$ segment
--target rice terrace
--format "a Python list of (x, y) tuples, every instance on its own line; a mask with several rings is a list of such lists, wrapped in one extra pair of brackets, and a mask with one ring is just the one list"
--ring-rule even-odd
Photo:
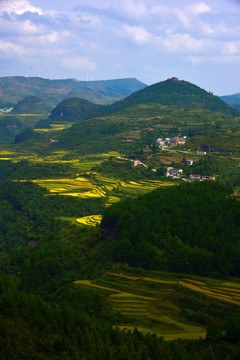
[(207, 278), (184, 278), (179, 275), (160, 273), (149, 274), (145, 271), (146, 274), (139, 275), (131, 274), (131, 270), (127, 273), (119, 272), (125, 270), (122, 268), (115, 273), (109, 272), (105, 273), (102, 277), (94, 280), (79, 280), (74, 282), (75, 286), (80, 286), (98, 291), (104, 295), (112, 310), (119, 314), (119, 322), (114, 325), (126, 330), (132, 330), (136, 327), (144, 333), (150, 332), (164, 337), (165, 340), (173, 340), (178, 338), (185, 339), (194, 339), (205, 338), (206, 334), (206, 329), (199, 325), (199, 321), (190, 320), (188, 314), (189, 310), (185, 309), (186, 304), (182, 303), (182, 298), (194, 297), (197, 304), (197, 298), (200, 298), (211, 306), (217, 301), (215, 306), (219, 306), (218, 302), (223, 305), (230, 303), (240, 307), (240, 284), (235, 282), (224, 283), (224, 281)]
[[(127, 197), (135, 197), (163, 186), (170, 186), (175, 184), (173, 182), (156, 180), (146, 180), (127, 181), (99, 173), (93, 169), (104, 161), (111, 157), (118, 157), (120, 154), (114, 151), (107, 153), (99, 154), (95, 154), (84, 156), (75, 155), (66, 151), (55, 151), (50, 155), (40, 156), (35, 153), (14, 152), (10, 150), (10, 147), (6, 145), (5, 149), (3, 148), (0, 153), (0, 160), (10, 160), (16, 164), (22, 160), (27, 160), (29, 164), (35, 166), (47, 164), (69, 166), (72, 170), (72, 177), (62, 177), (46, 178), (46, 175), (39, 178), (32, 179), (31, 181), (49, 190), (50, 195), (55, 195), (75, 197), (86, 199), (90, 198), (98, 201), (99, 197), (105, 200), (105, 206), (107, 207), (116, 202)], [(64, 220), (68, 220), (77, 225), (95, 226), (101, 222), (101, 215), (92, 214), (88, 217), (80, 218), (64, 218)]]
[[(72, 196), (82, 198), (106, 198), (105, 206), (108, 206), (115, 202), (117, 202), (121, 199), (127, 196), (136, 196), (155, 189), (162, 186), (168, 186), (172, 184), (168, 183), (165, 183), (161, 181), (153, 180), (136, 182), (132, 181), (126, 182), (121, 180), (117, 180), (113, 178), (104, 177), (96, 173), (87, 172), (86, 175), (79, 176), (74, 179), (37, 179), (32, 181), (39, 185), (48, 189), (52, 195)], [(93, 214), (93, 217), (88, 217), (81, 220), (76, 219), (77, 223), (81, 224), (94, 226), (100, 223), (101, 219), (98, 217), (96, 221), (96, 215)]]

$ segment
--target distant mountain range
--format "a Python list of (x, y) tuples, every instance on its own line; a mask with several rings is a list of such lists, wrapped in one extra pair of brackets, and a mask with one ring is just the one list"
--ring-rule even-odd
[(211, 130), (230, 129), (237, 122), (232, 118), (240, 113), (230, 107), (216, 96), (186, 81), (180, 81), (173, 78), (147, 87), (134, 93), (123, 100), (108, 106), (97, 105), (85, 100), (75, 98), (64, 100), (52, 111), (48, 119), (40, 121), (35, 127), (40, 128), (48, 127), (55, 123), (76, 123), (65, 131), (55, 133), (54, 137), (58, 139), (58, 143), (54, 144), (54, 148), (74, 149), (83, 153), (97, 153), (103, 151), (119, 151), (123, 153), (138, 150), (153, 143), (160, 136), (176, 136), (180, 133), (191, 136)]
[(64, 99), (74, 97), (85, 99), (98, 104), (108, 104), (122, 99), (132, 93), (145, 87), (147, 85), (133, 78), (96, 81), (78, 81), (74, 79), (58, 80), (52, 80), (35, 77), (28, 77), (17, 76), (13, 77), (0, 77), (0, 107), (13, 107), (20, 101), (29, 96), (36, 96), (40, 98), (53, 108)]
[(223, 100), (223, 101), (237, 110), (240, 111), (240, 93), (238, 93), (231, 95), (221, 96), (220, 99)]
[[(218, 97), (191, 83), (175, 78), (171, 78), (153, 85), (144, 87), (121, 100), (110, 105), (104, 105), (93, 103), (88, 100), (77, 97), (67, 98), (60, 102), (51, 112), (50, 117), (43, 118), (34, 126), (37, 128), (45, 128), (55, 123), (83, 123), (82, 126), (70, 128), (67, 132), (57, 135), (61, 137), (60, 146), (72, 143), (77, 148), (79, 144), (84, 142), (86, 151), (90, 151), (91, 146), (89, 135), (93, 140), (96, 146), (96, 138), (100, 142), (96, 148), (97, 152), (103, 145), (103, 137), (109, 136), (108, 147), (113, 140), (116, 148), (119, 140), (121, 148), (123, 144), (128, 145), (134, 144), (135, 138), (130, 141), (127, 136), (129, 131), (140, 131), (145, 139), (144, 144), (154, 137), (154, 130), (147, 135), (143, 121), (145, 116), (146, 120), (152, 119), (151, 129), (157, 126), (156, 135), (159, 131), (158, 124), (164, 112), (164, 106), (168, 112), (164, 114), (165, 126), (172, 126), (175, 121), (177, 125), (176, 130), (179, 126), (178, 122), (185, 126), (187, 120), (192, 112), (191, 122), (199, 127), (204, 125), (204, 131), (212, 129), (212, 126), (216, 126), (221, 127), (222, 122), (229, 122), (225, 117), (229, 118), (239, 116), (239, 112), (228, 105)], [(47, 106), (44, 101), (35, 96), (30, 96), (19, 102), (14, 111), (26, 113), (35, 113), (47, 111)], [(115, 88), (118, 86), (119, 92), (125, 93), (134, 90), (134, 86), (145, 86), (134, 79), (125, 79), (123, 80), (112, 80), (98, 83), (98, 91), (105, 84), (104, 91), (110, 93), (110, 87)], [(194, 125), (194, 133), (198, 133), (198, 128)], [(85, 86), (90, 86), (91, 82), (85, 82)], [(186, 132), (191, 130), (187, 124)], [(124, 134), (122, 140), (120, 140), (120, 134)], [(45, 84), (50, 85), (47, 79)], [(68, 81), (74, 83), (73, 79)], [(165, 118), (167, 116), (171, 116), (169, 119)], [(142, 123), (138, 124), (140, 118)], [(86, 144), (90, 148), (87, 150)], [(130, 146), (125, 146), (127, 150)], [(59, 82), (55, 81), (52, 85)]]
[(62, 101), (52, 112), (48, 120), (48, 123), (58, 121), (69, 121), (74, 122), (84, 120), (93, 117), (113, 114), (134, 105), (154, 103), (166, 106), (174, 106), (189, 109), (193, 108), (210, 110), (211, 111), (224, 113), (233, 116), (239, 116), (240, 113), (212, 94), (191, 83), (184, 81), (179, 81), (176, 77), (144, 88), (133, 93), (122, 100), (108, 106), (103, 106), (97, 105), (85, 100), (73, 98)]

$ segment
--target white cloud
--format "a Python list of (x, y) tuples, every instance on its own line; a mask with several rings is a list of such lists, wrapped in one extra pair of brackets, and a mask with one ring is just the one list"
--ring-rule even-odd
[(8, 37), (14, 35), (16, 36), (15, 40), (20, 35), (34, 35), (43, 34), (46, 30), (45, 26), (41, 24), (36, 24), (34, 23), (30, 20), (19, 21), (14, 19), (14, 20), (9, 21), (9, 19), (6, 19), (2, 18), (1, 21), (0, 29), (2, 37), (6, 36)]
[(150, 12), (152, 14), (165, 15), (170, 13), (171, 11), (171, 10), (168, 6), (160, 5), (155, 5), (157, 6), (153, 6)]
[(39, 36), (39, 41), (43, 44), (52, 44), (60, 42), (61, 36), (61, 34), (55, 31), (53, 31), (51, 32), (40, 37)]
[(199, 2), (201, 3), (197, 3), (193, 5), (190, 5), (188, 8), (190, 11), (191, 12), (195, 15), (200, 15), (198, 14), (212, 12), (212, 10), (210, 6), (203, 2)]
[(113, 0), (99, 0), (101, 1), (97, 0), (98, 1), (94, 0), (81, 0), (81, 5), (84, 6), (88, 6), (93, 7), (99, 9), (105, 9), (107, 8), (112, 4)]
[(27, 21), (23, 21), (20, 23), (18, 23), (19, 32), (22, 33), (29, 35), (30, 34), (39, 34), (44, 32), (45, 30), (44, 26), (43, 25), (39, 25), (35, 24), (31, 21), (29, 20), (25, 20)]
[(2, 13), (6, 12), (10, 14), (14, 13), (18, 15), (24, 14), (24, 13), (28, 12), (37, 13), (40, 15), (43, 13), (41, 9), (32, 5), (31, 4), (28, 0), (1, 0), (0, 13), (0, 14), (4, 14)]
[(96, 31), (102, 27), (102, 20), (99, 16), (95, 15), (88, 14), (76, 12), (76, 13), (68, 15), (68, 18), (71, 22), (73, 26)]
[(228, 55), (240, 55), (240, 41), (233, 41), (231, 42), (225, 42), (222, 46), (222, 53)]
[(206, 59), (202, 56), (189, 56), (188, 58), (191, 63), (195, 65), (199, 65), (199, 64), (207, 62), (206, 61)]
[(72, 57), (68, 56), (63, 58), (62, 61), (63, 66), (64, 66), (70, 69), (75, 68), (73, 69), (86, 70), (92, 70), (96, 69), (97, 65), (96, 63), (89, 58), (87, 57)]
[(3, 55), (9, 57), (20, 57), (29, 55), (31, 52), (30, 50), (23, 47), (12, 42), (3, 40), (0, 40), (0, 55)]
[(205, 50), (211, 45), (207, 42), (202, 40), (199, 40), (186, 33), (176, 33), (174, 34), (170, 34), (164, 38), (162, 37), (156, 37), (156, 43), (160, 45), (162, 45), (167, 48), (168, 51), (173, 53), (176, 52), (189, 52), (189, 51), (193, 52), (197, 52)]
[(122, 25), (121, 30), (120, 36), (126, 37), (131, 39), (134, 43), (138, 45), (142, 45), (148, 43), (152, 40), (152, 36), (144, 27), (140, 26), (136, 26)]
[(147, 18), (149, 14), (147, 7), (144, 1), (128, 0), (123, 0), (119, 1), (113, 1), (110, 7), (110, 12), (114, 12), (117, 16), (121, 15), (121, 16), (133, 19), (135, 19), (139, 20)]

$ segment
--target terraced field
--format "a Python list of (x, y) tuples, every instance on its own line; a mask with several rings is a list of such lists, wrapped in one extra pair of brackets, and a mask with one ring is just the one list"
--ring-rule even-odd
[[(108, 206), (128, 196), (133, 197), (155, 189), (162, 186), (168, 186), (173, 184), (154, 180), (136, 182), (132, 181), (126, 182), (112, 178), (104, 177), (95, 172), (86, 172), (86, 175), (78, 176), (74, 179), (65, 178), (61, 179), (37, 179), (32, 181), (43, 187), (47, 188), (51, 194), (55, 195), (57, 194), (67, 196), (71, 196), (83, 198), (106, 198), (105, 206)], [(81, 224), (95, 226), (100, 223), (101, 220), (98, 215), (91, 215), (93, 216), (76, 219), (77, 222)]]
[(76, 221), (77, 223), (89, 226), (95, 226), (100, 224), (102, 219), (102, 215), (89, 215), (91, 216), (87, 216), (76, 219)]
[[(172, 185), (172, 184), (159, 181), (155, 181), (151, 180), (147, 181), (133, 182), (134, 181), (126, 182), (110, 178), (103, 177), (96, 173), (94, 173), (94, 177), (90, 179), (84, 176), (73, 179), (64, 178), (66, 179), (37, 179), (32, 181), (46, 188), (52, 193), (56, 193), (60, 195), (76, 196), (83, 197), (109, 197), (108, 201), (108, 205), (119, 200), (122, 196), (121, 189), (123, 193), (126, 189), (132, 191), (133, 195), (153, 190), (159, 187)], [(115, 189), (119, 190), (118, 191), (120, 196), (115, 196), (110, 193)]]
[(50, 128), (40, 128), (34, 129), (35, 132), (44, 133), (48, 132), (61, 131), (65, 129), (69, 128), (73, 125), (70, 123), (62, 123), (60, 124), (50, 124)]
[[(177, 298), (184, 292), (186, 288), (193, 291), (193, 295), (197, 292), (204, 296), (211, 297), (220, 302), (229, 302), (234, 305), (240, 306), (240, 283), (225, 282), (208, 279), (200, 279), (204, 281), (186, 278), (178, 279), (171, 279), (132, 276), (121, 273), (107, 273), (101, 278), (94, 281), (84, 280), (74, 281), (75, 285), (93, 288), (105, 294), (108, 303), (113, 311), (121, 315), (121, 321), (115, 325), (123, 329), (133, 330), (136, 326), (140, 332), (153, 332), (163, 337), (167, 340), (173, 340), (179, 338), (186, 339), (195, 339), (204, 338), (206, 334), (206, 329), (200, 324), (183, 318), (181, 310), (177, 304)], [(214, 283), (218, 285), (212, 285)]]

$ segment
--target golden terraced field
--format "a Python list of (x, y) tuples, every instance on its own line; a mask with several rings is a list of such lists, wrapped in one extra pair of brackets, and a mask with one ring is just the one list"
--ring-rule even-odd
[(181, 314), (181, 310), (176, 304), (171, 296), (172, 292), (176, 291), (174, 298), (184, 288), (208, 297), (213, 298), (217, 301), (224, 302), (240, 306), (240, 284), (231, 282), (225, 283), (223, 281), (208, 279), (207, 278), (200, 281), (193, 279), (183, 278), (179, 280), (173, 277), (164, 278), (160, 277), (156, 278), (140, 276), (133, 276), (121, 273), (107, 273), (99, 279), (94, 280), (80, 280), (74, 282), (75, 286), (82, 286), (92, 288), (105, 294), (107, 301), (114, 312), (121, 314), (122, 318), (121, 323), (114, 324), (122, 329), (133, 330), (136, 326), (140, 332), (155, 332), (158, 336), (162, 336), (167, 340), (173, 340), (178, 338), (185, 339), (194, 339), (205, 338), (206, 333), (206, 329), (198, 324), (183, 318)]

